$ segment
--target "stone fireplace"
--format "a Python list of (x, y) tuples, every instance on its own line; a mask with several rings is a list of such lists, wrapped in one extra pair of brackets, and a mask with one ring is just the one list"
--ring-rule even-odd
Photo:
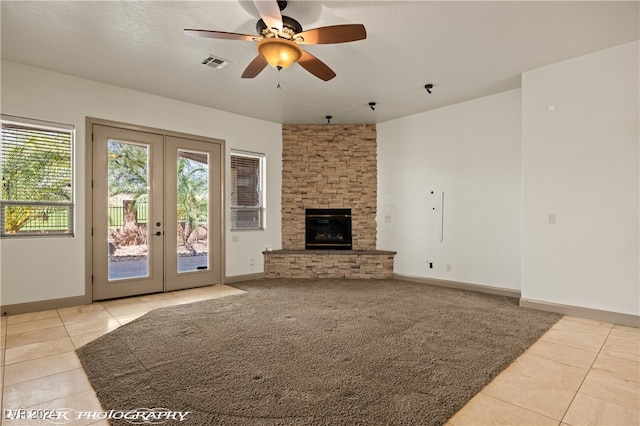
[[(265, 277), (326, 277), (387, 278), (393, 275), (393, 252), (376, 250), (377, 164), (376, 125), (327, 125), (283, 125), (282, 180), (282, 250), (265, 252)], [(326, 248), (312, 247), (307, 244), (307, 218), (306, 211), (310, 210), (351, 209), (351, 249)]]
[(335, 208), (350, 208), (352, 212), (352, 249), (376, 249), (377, 169), (376, 125), (283, 125), (282, 180), (282, 249), (305, 249), (305, 209), (310, 208), (324, 209)]

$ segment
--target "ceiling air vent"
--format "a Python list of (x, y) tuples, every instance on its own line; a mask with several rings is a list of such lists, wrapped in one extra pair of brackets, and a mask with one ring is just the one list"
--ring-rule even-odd
[(202, 61), (202, 64), (216, 69), (221, 69), (228, 65), (230, 61), (224, 59), (213, 55), (210, 55)]

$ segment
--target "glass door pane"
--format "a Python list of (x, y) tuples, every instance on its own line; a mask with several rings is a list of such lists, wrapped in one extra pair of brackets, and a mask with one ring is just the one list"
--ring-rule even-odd
[(123, 279), (149, 277), (148, 243), (149, 239), (148, 213), (149, 207), (149, 146), (113, 140), (109, 139), (107, 148), (108, 156), (108, 277), (108, 281)]
[(209, 154), (205, 152), (191, 151), (178, 149), (176, 166), (177, 200), (177, 265), (178, 273), (209, 270)]
[(222, 201), (223, 176), (222, 157), (223, 149), (222, 144), (218, 143), (167, 135), (165, 139), (165, 220), (168, 225), (164, 229), (166, 246), (164, 264), (165, 290), (175, 290), (215, 284), (222, 282), (223, 270)]
[(91, 128), (92, 132), (91, 220), (93, 301), (163, 291), (164, 279), (164, 148), (163, 135), (93, 123)]

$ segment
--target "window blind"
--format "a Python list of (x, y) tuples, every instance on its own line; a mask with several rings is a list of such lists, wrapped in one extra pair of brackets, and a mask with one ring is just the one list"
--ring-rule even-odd
[(232, 152), (231, 157), (231, 228), (236, 230), (247, 229), (264, 229), (264, 209), (262, 184), (263, 180), (263, 164), (264, 156), (260, 154), (248, 154)]
[(2, 191), (0, 201), (0, 237), (21, 236), (74, 235), (73, 173), (73, 127), (64, 125), (55, 126), (50, 123), (39, 125), (33, 120), (17, 121), (7, 120), (3, 115), (0, 151), (0, 163), (2, 171)]

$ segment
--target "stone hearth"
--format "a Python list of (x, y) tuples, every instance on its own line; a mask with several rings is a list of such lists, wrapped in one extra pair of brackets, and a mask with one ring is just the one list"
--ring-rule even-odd
[(265, 259), (265, 278), (324, 278), (379, 279), (392, 278), (394, 257), (397, 252), (377, 250), (276, 250), (263, 252)]

